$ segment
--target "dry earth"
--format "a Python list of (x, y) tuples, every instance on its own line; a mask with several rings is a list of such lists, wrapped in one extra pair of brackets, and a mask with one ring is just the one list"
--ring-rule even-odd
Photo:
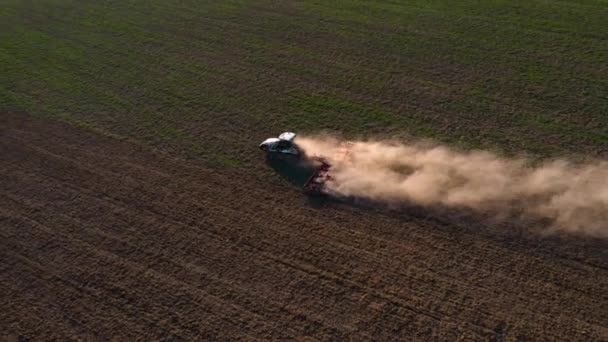
[(23, 113), (3, 113), (0, 118), (0, 328), (5, 334), (38, 340), (232, 340), (240, 338), (266, 340), (494, 340), (608, 340), (608, 261), (606, 241), (565, 236), (541, 237), (520, 224), (490, 224), (466, 214), (424, 212), (418, 208), (400, 211), (372, 209), (345, 203), (311, 201), (295, 187), (285, 187), (284, 183), (239, 171), (218, 171), (128, 142), (114, 140), (59, 123), (33, 119)]

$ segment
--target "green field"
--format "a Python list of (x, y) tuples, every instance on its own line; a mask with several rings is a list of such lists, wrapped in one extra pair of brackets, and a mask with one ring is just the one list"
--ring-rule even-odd
[(4, 0), (0, 9), (0, 107), (21, 110), (45, 117), (55, 118), (114, 136), (126, 138), (202, 160), (213, 165), (242, 168), (260, 163), (252, 152), (259, 140), (289, 129), (297, 132), (338, 131), (349, 137), (392, 136), (430, 138), (464, 148), (483, 148), (509, 153), (528, 153), (543, 157), (579, 153), (602, 157), (608, 150), (608, 1), (601, 1), (297, 1), (211, 1), (169, 0), (132, 1)]

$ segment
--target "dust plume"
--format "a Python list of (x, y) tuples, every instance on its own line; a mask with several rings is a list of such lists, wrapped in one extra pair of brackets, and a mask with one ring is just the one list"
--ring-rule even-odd
[(460, 152), (444, 146), (419, 143), (408, 144), (388, 141), (355, 141), (350, 143), (347, 155), (344, 149), (344, 144), (337, 139), (329, 137), (298, 137), (298, 143), (307, 153), (326, 157), (333, 164), (333, 178), (327, 185), (327, 190), (337, 195), (363, 197), (387, 202), (408, 201), (423, 205), (442, 205), (456, 207), (463, 207), (488, 212), (530, 215), (552, 219), (553, 228), (598, 237), (608, 237), (608, 161), (598, 161), (582, 164), (573, 163), (566, 160), (552, 160), (532, 167), (530, 161), (523, 158), (507, 159), (485, 151)]

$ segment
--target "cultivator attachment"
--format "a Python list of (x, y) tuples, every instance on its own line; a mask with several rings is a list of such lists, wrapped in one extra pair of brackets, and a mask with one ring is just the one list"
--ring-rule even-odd
[[(326, 157), (313, 156), (309, 159), (318, 165), (313, 173), (304, 185), (303, 190), (307, 193), (313, 195), (321, 195), (327, 193), (326, 183), (332, 180), (331, 170), (332, 166)], [(349, 155), (352, 143), (346, 142), (340, 145), (332, 159), (336, 162), (344, 161)]]
[(307, 181), (303, 187), (303, 190), (307, 193), (313, 195), (318, 195), (323, 193), (324, 186), (327, 181), (331, 180), (331, 176), (329, 172), (331, 166), (327, 160), (321, 157), (313, 157), (310, 159), (314, 162), (320, 163), (320, 165), (311, 176)]

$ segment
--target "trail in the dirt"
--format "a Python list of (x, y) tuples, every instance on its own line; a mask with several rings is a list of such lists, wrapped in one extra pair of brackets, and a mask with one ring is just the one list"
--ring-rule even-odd
[(174, 338), (178, 340), (251, 338), (285, 340), (307, 336), (317, 339), (484, 339), (508, 337), (597, 340), (608, 337), (608, 311), (605, 306), (608, 283), (608, 263), (602, 242), (581, 240), (567, 244), (549, 239), (496, 234), (479, 222), (432, 216), (387, 213), (333, 203), (312, 207), (298, 190), (239, 171), (215, 172), (195, 163), (183, 161), (123, 142), (114, 141), (59, 124), (35, 120), (21, 114), (4, 113), (0, 138), (0, 308), (0, 327), (8, 333), (32, 337), (37, 340), (80, 338), (85, 340)]
[(584, 163), (574, 163), (566, 159), (549, 160), (534, 166), (524, 158), (507, 158), (485, 151), (457, 151), (446, 146), (419, 142), (387, 141), (354, 141), (346, 143), (330, 136), (312, 137), (301, 137), (298, 143), (309, 153), (326, 156), (332, 165), (332, 179), (325, 184), (328, 191), (339, 196), (357, 196), (390, 203), (407, 201), (427, 206), (437, 205), (493, 212), (496, 216), (513, 217), (516, 212), (526, 217), (541, 217), (552, 221), (552, 230), (608, 239), (608, 160), (595, 160)]

